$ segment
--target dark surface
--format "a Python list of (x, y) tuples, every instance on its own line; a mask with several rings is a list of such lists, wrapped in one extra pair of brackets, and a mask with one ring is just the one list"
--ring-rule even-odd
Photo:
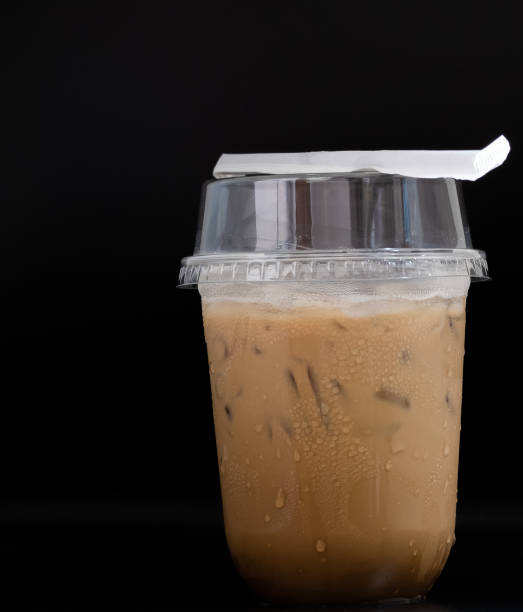
[[(211, 508), (186, 508), (179, 505), (125, 504), (91, 504), (76, 505), (8, 507), (2, 514), (0, 535), (8, 568), (4, 575), (3, 595), (15, 595), (20, 605), (84, 606), (107, 605), (148, 609), (169, 609), (280, 610), (282, 606), (264, 606), (244, 586), (235, 571), (227, 549), (218, 510)], [(461, 610), (522, 610), (521, 585), (521, 563), (515, 562), (523, 546), (522, 507), (509, 509), (494, 506), (488, 510), (458, 513), (457, 540), (442, 575), (425, 601), (410, 604), (407, 609), (434, 612)], [(299, 606), (300, 611), (319, 608)]]
[(521, 185), (523, 88), (520, 4), (513, 2), (475, 6), (473, 14), (457, 2), (448, 11), (441, 3), (410, 7), (301, 2), (253, 3), (92, 2), (4, 3), (0, 17), (2, 84), (0, 127), (3, 141), (0, 183), (0, 286), (1, 346), (0, 501), (1, 597), (41, 606), (65, 605), (73, 608), (109, 602), (153, 607), (247, 608), (254, 605), (232, 570), (217, 512), (219, 491), (205, 349), (198, 294), (174, 290), (180, 258), (192, 252), (200, 189), (220, 153), (373, 148), (481, 148), (502, 132), (511, 140), (512, 151), (505, 165), (464, 189), (474, 245), (487, 251), (493, 282), (475, 285), (469, 293), (459, 483), (460, 509), (456, 547), (424, 610), (521, 609), (522, 491), (519, 483), (521, 367), (512, 350), (521, 344), (520, 307), (513, 290), (519, 279), (523, 189)]

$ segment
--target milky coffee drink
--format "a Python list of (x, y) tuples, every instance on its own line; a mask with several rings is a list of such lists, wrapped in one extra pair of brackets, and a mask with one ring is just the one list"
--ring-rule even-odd
[(454, 540), (467, 279), (440, 279), (428, 283), (388, 281), (369, 292), (363, 285), (341, 293), (289, 283), (284, 286), (246, 289), (200, 287), (210, 371), (225, 524), (230, 551), (241, 575), (264, 599), (328, 603), (415, 597), (426, 592), (440, 574)]

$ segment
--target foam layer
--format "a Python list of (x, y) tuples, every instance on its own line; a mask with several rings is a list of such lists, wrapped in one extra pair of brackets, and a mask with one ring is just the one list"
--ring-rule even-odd
[(434, 279), (414, 280), (401, 280), (379, 282), (373, 281), (360, 281), (337, 283), (301, 283), (297, 282), (283, 283), (243, 283), (199, 284), (199, 290), (203, 300), (207, 304), (226, 301), (250, 303), (265, 305), (270, 309), (289, 310), (313, 308), (331, 308), (341, 311), (350, 316), (367, 316), (384, 312), (397, 312), (414, 308), (422, 301), (459, 300), (467, 294), (470, 281), (469, 277), (447, 277)]

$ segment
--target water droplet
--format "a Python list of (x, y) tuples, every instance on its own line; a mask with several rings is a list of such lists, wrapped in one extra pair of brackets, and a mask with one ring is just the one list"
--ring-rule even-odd
[(450, 343), (447, 347), (447, 351), (450, 352), (452, 351), (452, 346)]
[(443, 428), (446, 429), (447, 429), (448, 425), (448, 421), (445, 419), (443, 423)]
[(443, 454), (446, 458), (449, 455), (450, 449), (448, 444), (445, 444), (443, 451)]
[(412, 555), (414, 556), (417, 556), (418, 552), (417, 549), (415, 549), (412, 551)]
[(269, 523), (271, 519), (271, 518), (269, 514), (265, 514), (264, 518), (264, 522), (267, 523)]
[(418, 488), (416, 488), (414, 492), (414, 494), (416, 497), (419, 496), (420, 492), (420, 489)]
[(349, 433), (350, 431), (350, 427), (346, 426), (343, 426), (342, 428), (342, 432), (345, 433)]
[(249, 490), (251, 487), (251, 483), (249, 482), (246, 483), (246, 488)]
[(257, 424), (255, 427), (256, 434), (257, 433), (261, 433), (263, 429), (263, 424)]
[(408, 544), (410, 549), (411, 548), (412, 548), (414, 544), (414, 540), (412, 539), (410, 539)]
[(315, 547), (317, 552), (321, 553), (325, 551), (326, 549), (326, 544), (323, 540), (319, 539), (317, 539)]
[(405, 451), (405, 447), (402, 443), (396, 442), (392, 441), (394, 442), (391, 442), (391, 451), (393, 454), (397, 454), (402, 452)]
[(448, 478), (445, 482), (443, 493), (446, 494), (448, 487), (449, 483)]
[(361, 446), (358, 448), (358, 452), (361, 453), (365, 452), (365, 448), (364, 446)]
[(299, 462), (301, 458), (299, 453), (297, 449), (294, 452), (294, 460), (297, 462)]
[(389, 459), (385, 464), (385, 469), (386, 471), (390, 471), (392, 467), (392, 463)]
[(262, 399), (265, 401), (268, 399), (266, 394), (263, 394)]
[(284, 507), (285, 503), (285, 496), (284, 492), (282, 488), (279, 488), (277, 492), (276, 498), (275, 501), (275, 507), (280, 509)]
[(449, 544), (451, 543), (451, 538), (450, 534), (447, 538), (446, 543)]
[(246, 465), (250, 465), (250, 460), (251, 459), (247, 458), (245, 460)]

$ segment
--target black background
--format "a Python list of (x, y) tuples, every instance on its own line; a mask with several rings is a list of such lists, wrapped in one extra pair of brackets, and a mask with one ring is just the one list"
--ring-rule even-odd
[(219, 490), (206, 361), (198, 293), (175, 289), (180, 258), (192, 252), (200, 189), (221, 152), (246, 152), (390, 148), (481, 148), (504, 132), (513, 149), (505, 165), (464, 188), (474, 247), (486, 250), (493, 282), (472, 285), (468, 305), (457, 544), (426, 609), (446, 609), (475, 600), (489, 610), (520, 602), (517, 555), (522, 543), (521, 445), (520, 308), (516, 296), (520, 252), (523, 61), (520, 28), (522, 13), (516, 2), (457, 7), (431, 3), (356, 6), (346, 2), (218, 3), (19, 3), (2, 10), (2, 160), (0, 193), (2, 346), (0, 454), (0, 519), (4, 562), (2, 593), (16, 595), (20, 603), (81, 605), (94, 599), (152, 606), (256, 606), (234, 575), (220, 526)]

